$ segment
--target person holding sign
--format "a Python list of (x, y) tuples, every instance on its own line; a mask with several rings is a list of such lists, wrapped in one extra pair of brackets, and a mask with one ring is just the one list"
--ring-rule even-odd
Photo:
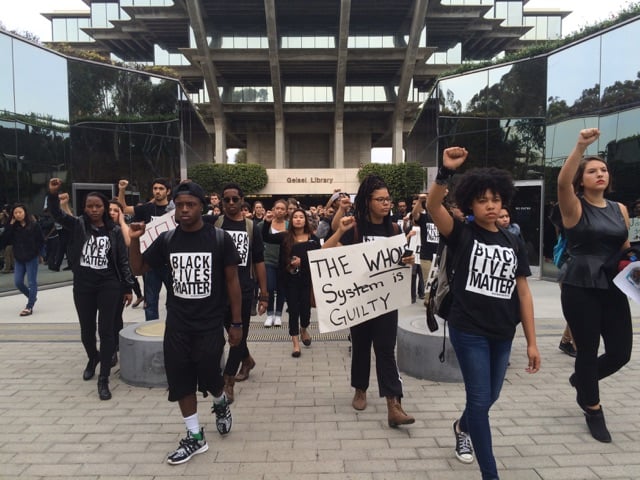
[(169, 265), (172, 288), (168, 291), (166, 325), (163, 343), (165, 367), (169, 389), (169, 401), (178, 403), (188, 434), (180, 442), (178, 448), (167, 456), (167, 462), (172, 465), (185, 463), (195, 455), (208, 451), (208, 446), (197, 413), (197, 390), (201, 391), (205, 397), (210, 393), (214, 396), (212, 410), (216, 417), (216, 427), (220, 435), (228, 435), (232, 426), (232, 416), (224, 389), (224, 381), (220, 366), (225, 344), (224, 329), (225, 310), (229, 307), (232, 316), (228, 336), (231, 348), (241, 343), (243, 328), (241, 313), (241, 290), (238, 274), (239, 255), (231, 236), (223, 230), (203, 222), (201, 213), (207, 204), (203, 189), (195, 182), (185, 181), (175, 189), (174, 199), (178, 228), (162, 232), (144, 252), (140, 252), (140, 239), (145, 229), (145, 223), (131, 223), (130, 228), (130, 255), (133, 271), (138, 274), (163, 265)]
[[(352, 344), (351, 383), (355, 390), (352, 406), (357, 410), (364, 410), (367, 405), (366, 393), (369, 383), (371, 364), (371, 351), (372, 345), (376, 356), (376, 372), (380, 397), (386, 397), (388, 413), (388, 425), (394, 427), (415, 423), (415, 419), (407, 414), (402, 408), (401, 401), (403, 396), (402, 383), (396, 361), (395, 350), (398, 322), (398, 311), (393, 310), (351, 327), (350, 332)], [(372, 241), (380, 237), (390, 237), (401, 233), (397, 223), (393, 222), (390, 215), (391, 199), (387, 185), (379, 176), (369, 175), (362, 182), (356, 195), (353, 216), (345, 216), (340, 219), (339, 228), (324, 244), (322, 248), (326, 248)], [(415, 262), (412, 254), (401, 259), (402, 264), (411, 265)]]
[[(86, 195), (82, 216), (76, 217), (61, 211), (58, 192), (63, 182), (57, 178), (52, 178), (49, 182), (49, 193), (47, 197), (47, 205), (54, 219), (72, 233), (68, 255), (73, 274), (73, 290), (74, 302), (80, 325), (82, 342), (89, 359), (82, 378), (87, 381), (94, 377), (97, 364), (101, 363), (98, 381), (98, 391), (100, 400), (108, 400), (113, 397), (109, 389), (109, 378), (112, 358), (115, 348), (114, 322), (119, 304), (130, 305), (132, 298), (132, 290), (133, 280), (129, 264), (125, 241), (120, 227), (114, 224), (109, 215), (109, 200), (101, 193), (91, 192)], [(96, 348), (96, 313), (100, 340), (100, 352)]]
[(262, 225), (262, 234), (265, 242), (280, 245), (279, 262), (280, 267), (279, 276), (285, 287), (289, 316), (289, 332), (293, 345), (292, 357), (299, 358), (301, 354), (299, 339), (306, 346), (311, 346), (311, 337), (308, 331), (311, 314), (311, 276), (307, 252), (320, 248), (320, 241), (313, 233), (308, 217), (304, 209), (298, 208), (292, 212), (286, 232), (271, 233), (271, 225), (274, 215), (271, 211), (267, 212), (265, 219)]
[(498, 473), (493, 451), (488, 411), (499, 396), (504, 380), (516, 327), (521, 320), (526, 339), (528, 361), (527, 372), (534, 373), (540, 369), (540, 356), (536, 343), (532, 297), (526, 278), (531, 274), (523, 241), (496, 225), (500, 209), (511, 201), (515, 192), (513, 181), (508, 171), (492, 168), (469, 169), (457, 182), (454, 194), (456, 202), (465, 215), (473, 214), (475, 220), (465, 223), (452, 217), (443, 203), (450, 178), (465, 161), (468, 154), (466, 148), (452, 147), (444, 150), (443, 161), (427, 200), (427, 208), (451, 255), (448, 259), (457, 267), (451, 288), (453, 299), (448, 318), (450, 338), (458, 359), (466, 390), (466, 405), (461, 417), (453, 423), (456, 447), (455, 456), (463, 463), (473, 463), (474, 448), (483, 479), (498, 479)]
[[(584, 412), (586, 422), (592, 436), (600, 442), (611, 442), (611, 436), (606, 425), (602, 408), (600, 404), (599, 381), (615, 373), (629, 361), (631, 355), (633, 334), (628, 297), (612, 283), (613, 279), (604, 268), (609, 259), (618, 257), (630, 244), (628, 237), (629, 218), (627, 210), (623, 204), (605, 199), (605, 195), (611, 190), (611, 178), (606, 162), (598, 156), (583, 156), (589, 146), (598, 140), (600, 132), (596, 127), (579, 131), (577, 143), (562, 167), (558, 176), (558, 205), (570, 255), (560, 273), (561, 299), (563, 313), (571, 329), (577, 350), (575, 365), (575, 373), (570, 376), (569, 383), (576, 388), (578, 405)], [(605, 353), (598, 356), (601, 336), (605, 346)]]

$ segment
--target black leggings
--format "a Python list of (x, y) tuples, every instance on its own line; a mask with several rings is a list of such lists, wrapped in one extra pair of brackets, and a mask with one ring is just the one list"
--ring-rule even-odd
[(89, 360), (97, 355), (96, 336), (96, 313), (100, 343), (100, 376), (109, 376), (111, 367), (111, 358), (115, 349), (114, 326), (114, 321), (117, 309), (123, 300), (120, 282), (109, 282), (93, 286), (83, 285), (80, 291), (75, 284), (73, 290), (74, 302), (78, 315), (81, 331), (81, 339)]
[[(616, 372), (630, 360), (633, 337), (630, 309), (627, 297), (616, 287), (612, 287), (607, 290), (601, 289), (584, 288), (563, 284), (561, 292), (562, 311), (571, 329), (577, 350), (575, 365), (575, 384), (581, 403), (590, 406), (596, 405), (600, 402), (598, 381)], [(604, 341), (605, 353), (598, 358), (598, 351), (601, 335)]]
[(300, 332), (300, 327), (304, 328), (308, 328), (310, 324), (311, 310), (311, 284), (309, 280), (300, 275), (292, 275), (285, 273), (287, 275), (286, 284), (286, 294), (288, 309), (289, 319), (288, 323), (290, 336), (297, 336)]

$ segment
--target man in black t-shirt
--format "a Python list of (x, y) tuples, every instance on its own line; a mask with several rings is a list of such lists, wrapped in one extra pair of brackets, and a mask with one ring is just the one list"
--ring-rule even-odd
[[(254, 300), (254, 292), (256, 280), (260, 291), (258, 310), (259, 315), (265, 314), (268, 303), (268, 298), (266, 276), (266, 269), (264, 261), (264, 246), (260, 229), (254, 227), (252, 220), (245, 217), (242, 210), (243, 200), (243, 193), (240, 187), (234, 183), (229, 183), (223, 187), (222, 196), (224, 215), (216, 220), (215, 225), (221, 228), (231, 235), (240, 258), (238, 272), (242, 294), (241, 316), (242, 322), (242, 338), (239, 344), (230, 348), (224, 372), (225, 392), (228, 398), (233, 402), (235, 380), (242, 381), (248, 378), (250, 370), (255, 367), (255, 361), (250, 354), (247, 343), (251, 314), (251, 306)], [(229, 328), (231, 319), (228, 311), (225, 320), (225, 327)]]
[(206, 398), (209, 392), (214, 396), (213, 406), (218, 432), (222, 435), (229, 433), (232, 425), (232, 419), (220, 369), (220, 364), (225, 342), (223, 324), (225, 310), (229, 304), (231, 319), (228, 334), (230, 347), (238, 345), (242, 336), (240, 313), (240, 286), (237, 266), (240, 260), (230, 235), (202, 221), (202, 211), (207, 203), (201, 186), (189, 181), (178, 186), (175, 195), (177, 229), (162, 233), (142, 255), (139, 239), (144, 232), (145, 223), (131, 223), (130, 259), (132, 270), (137, 274), (168, 264), (171, 269), (172, 288), (168, 289), (166, 325), (163, 344), (165, 367), (169, 389), (169, 400), (178, 402), (187, 430), (187, 435), (167, 458), (168, 463), (174, 465), (187, 462), (193, 455), (205, 452), (208, 446), (198, 420), (196, 391), (200, 390)]
[[(171, 187), (170, 183), (167, 179), (161, 178), (157, 178), (152, 182), (153, 199), (146, 203), (134, 206), (126, 206), (125, 195), (126, 189), (129, 184), (127, 180), (120, 180), (118, 184), (119, 191), (118, 198), (120, 204), (124, 206), (124, 213), (128, 215), (133, 215), (133, 222), (143, 222), (146, 224), (170, 211), (174, 209), (174, 204), (170, 201)], [(171, 288), (169, 276), (169, 269), (166, 265), (162, 265), (147, 272), (144, 277), (145, 321), (155, 320), (159, 318), (159, 297), (163, 282), (168, 292)]]

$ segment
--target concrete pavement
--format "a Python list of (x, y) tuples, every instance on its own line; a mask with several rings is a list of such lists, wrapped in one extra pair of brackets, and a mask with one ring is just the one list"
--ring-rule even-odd
[[(254, 317), (256, 335), (249, 346), (258, 364), (247, 381), (236, 384), (236, 401), (232, 407), (234, 422), (232, 432), (224, 438), (217, 434), (209, 400), (200, 398), (200, 416), (210, 446), (209, 451), (180, 466), (168, 466), (164, 455), (175, 448), (185, 431), (177, 405), (167, 402), (165, 389), (132, 387), (120, 381), (117, 366), (110, 379), (114, 399), (104, 402), (98, 400), (95, 379), (85, 383), (81, 377), (86, 360), (80, 341), (70, 286), (41, 291), (33, 316), (21, 318), (17, 314), (25, 305), (21, 295), (0, 297), (0, 478), (147, 479), (182, 477), (191, 479), (338, 480), (424, 479), (439, 480), (480, 478), (477, 464), (463, 465), (454, 458), (451, 426), (464, 404), (464, 385), (404, 377), (406, 411), (416, 417), (416, 424), (393, 430), (386, 425), (386, 403), (377, 396), (376, 374), (372, 374), (368, 409), (358, 413), (351, 408), (348, 343), (343, 335), (318, 342), (316, 324), (312, 324), (313, 344), (303, 350), (301, 358), (292, 359), (285, 329), (271, 329), (268, 336), (262, 335), (262, 318)], [(639, 479), (640, 475), (640, 377), (638, 336), (631, 361), (623, 370), (601, 382), (601, 396), (614, 442), (602, 445), (591, 438), (567, 380), (574, 361), (557, 349), (563, 325), (557, 284), (536, 280), (530, 282), (534, 294), (539, 347), (543, 357), (543, 369), (536, 375), (527, 375), (524, 337), (519, 330), (504, 388), (491, 416), (495, 452), (502, 480), (607, 479)], [(126, 309), (126, 323), (143, 321), (143, 310)], [(414, 305), (401, 311), (402, 316), (423, 315), (422, 307)], [(640, 325), (640, 307), (632, 305), (635, 332)]]

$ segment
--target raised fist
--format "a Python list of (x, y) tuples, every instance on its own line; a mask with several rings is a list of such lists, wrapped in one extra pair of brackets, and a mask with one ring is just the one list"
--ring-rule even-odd
[(59, 196), (60, 204), (62, 205), (68, 203), (70, 198), (68, 193), (60, 193)]
[(62, 185), (62, 181), (58, 178), (51, 178), (49, 182), (49, 192), (52, 194), (56, 194), (61, 186)]
[(120, 179), (118, 183), (118, 188), (121, 190), (126, 189), (129, 184), (128, 180), (124, 179)]
[(584, 129), (579, 132), (578, 141), (579, 145), (587, 146), (595, 142), (599, 138), (600, 134), (599, 129), (595, 128), (590, 128), (588, 129)]
[(468, 153), (466, 149), (462, 147), (450, 147), (445, 149), (443, 153), (443, 166), (449, 169), (454, 170), (463, 164), (467, 157)]

